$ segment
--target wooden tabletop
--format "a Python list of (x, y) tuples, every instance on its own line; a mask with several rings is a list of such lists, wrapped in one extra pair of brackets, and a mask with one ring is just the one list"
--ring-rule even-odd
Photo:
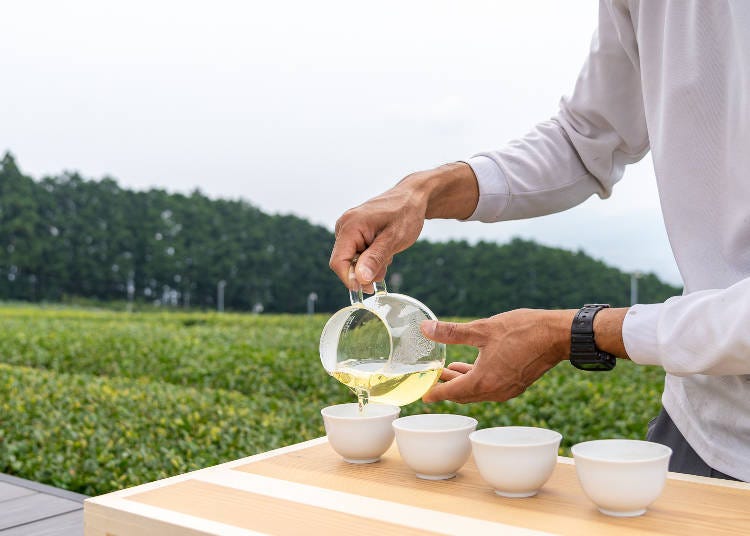
[(560, 457), (555, 472), (535, 498), (513, 499), (498, 497), (482, 479), (471, 459), (451, 481), (420, 481), (401, 460), (395, 443), (379, 463), (360, 465), (348, 464), (333, 452), (324, 437), (293, 446), (86, 500), (84, 507), (85, 536), (97, 536), (210, 534), (231, 535), (271, 534), (276, 535), (354, 534), (364, 535), (459, 534), (595, 534), (600, 535), (647, 534), (701, 535), (746, 534), (750, 533), (750, 484), (670, 473), (665, 490), (644, 516), (633, 518), (613, 518), (601, 514), (585, 496), (577, 480), (572, 459)]

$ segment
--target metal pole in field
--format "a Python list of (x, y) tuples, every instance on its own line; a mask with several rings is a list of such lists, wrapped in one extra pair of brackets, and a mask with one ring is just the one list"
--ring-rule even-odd
[(135, 291), (134, 272), (130, 270), (128, 277), (126, 286), (127, 294), (127, 311), (132, 313), (133, 307), (133, 303)]
[(307, 314), (310, 315), (314, 314), (315, 304), (318, 299), (318, 295), (314, 292), (312, 292), (308, 295), (307, 304)]
[(217, 283), (217, 312), (224, 312), (224, 290), (226, 285), (226, 281), (222, 280)]
[(631, 280), (630, 278), (631, 285), (631, 289), (630, 296), (631, 300), (631, 305), (634, 305), (638, 303), (638, 280), (642, 275), (640, 271), (636, 271), (631, 273)]

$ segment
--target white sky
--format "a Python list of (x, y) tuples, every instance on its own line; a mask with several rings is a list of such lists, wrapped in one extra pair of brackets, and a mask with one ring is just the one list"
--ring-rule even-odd
[[(467, 157), (479, 151), (498, 147), (555, 113), (559, 97), (570, 90), (586, 54), (597, 16), (597, 2), (436, 0), (362, 2), (321, 0), (314, 2), (266, 1), (24, 1), (4, 3), (0, 34), (0, 151), (12, 150), (24, 171), (36, 177), (74, 169), (89, 177), (114, 176), (122, 186), (188, 192), (197, 187), (213, 197), (242, 198), (271, 213), (294, 213), (331, 228), (341, 212), (384, 190), (410, 172)], [(515, 235), (587, 253), (625, 270), (653, 271), (671, 283), (681, 283), (663, 226), (650, 157), (629, 169), (610, 200), (593, 199), (565, 213), (527, 221), (490, 224), (429, 221), (422, 236), (434, 240), (457, 238), (505, 242)]]

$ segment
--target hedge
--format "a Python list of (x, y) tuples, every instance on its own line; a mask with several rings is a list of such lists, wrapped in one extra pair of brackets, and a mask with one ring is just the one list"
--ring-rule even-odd
[[(351, 394), (322, 370), (316, 349), (325, 316), (257, 315), (189, 313), (123, 313), (58, 308), (0, 307), (0, 471), (91, 495), (99, 494), (249, 455), (323, 435), (319, 409), (325, 405), (354, 400)], [(404, 408), (402, 414), (429, 412), (453, 412), (477, 417), (481, 427), (515, 424), (550, 427), (564, 434), (560, 454), (567, 454), (571, 445), (582, 440), (609, 437), (642, 438), (649, 418), (657, 413), (664, 371), (621, 361), (612, 373), (584, 373), (562, 363), (521, 396), (509, 402), (460, 405), (447, 402), (428, 405), (418, 402)], [(468, 347), (449, 347), (449, 360), (471, 360), (476, 352)]]

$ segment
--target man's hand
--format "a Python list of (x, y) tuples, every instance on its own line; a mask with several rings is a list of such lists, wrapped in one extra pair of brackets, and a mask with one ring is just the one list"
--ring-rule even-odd
[(335, 231), (336, 239), (330, 261), (330, 267), (346, 285), (350, 286), (349, 271), (352, 260), (359, 254), (355, 275), (360, 284), (365, 285), (384, 278), (386, 270), (394, 255), (406, 249), (416, 241), (422, 229), (425, 218), (467, 218), (473, 213), (478, 201), (478, 187), (472, 170), (466, 163), (457, 163), (442, 166), (433, 170), (419, 172), (408, 176), (390, 190), (344, 213), (337, 221)]
[(555, 311), (520, 309), (464, 324), (432, 321), (423, 322), (422, 331), (429, 339), (449, 344), (467, 344), (478, 348), (480, 353), (473, 364), (453, 362), (443, 372), (441, 378), (445, 382), (436, 385), (422, 398), (426, 402), (450, 400), (462, 403), (482, 401), (505, 401), (521, 394), (542, 375), (569, 355), (570, 333), (574, 310)]
[(357, 262), (355, 274), (359, 283), (364, 284), (383, 279), (388, 265), (392, 262), (393, 255), (411, 246), (417, 239), (422, 229), (426, 213), (427, 199), (421, 190), (404, 180), (393, 188), (359, 206), (346, 211), (337, 221), (335, 229), (336, 239), (330, 261), (330, 267), (348, 287), (349, 283), (349, 270), (353, 258), (361, 252)]
[[(436, 341), (451, 344), (467, 344), (479, 348), (479, 354), (473, 365), (459, 362), (451, 363), (440, 376), (443, 382), (433, 387), (422, 399), (426, 402), (449, 400), (461, 403), (484, 401), (506, 401), (519, 395), (546, 372), (560, 362), (569, 358), (571, 326), (577, 310), (542, 310), (520, 309), (464, 324), (433, 321), (423, 321), (421, 328), (426, 337)], [(627, 357), (621, 334), (622, 324), (627, 308), (617, 309), (605, 309), (597, 314), (594, 324), (595, 340), (598, 347), (619, 357)]]
[(466, 363), (451, 363), (443, 372), (441, 378), (444, 382), (436, 385), (421, 399), (427, 402), (436, 402), (440, 400), (451, 400), (462, 403), (489, 400), (503, 402), (519, 395), (547, 371), (569, 356), (570, 350), (570, 327), (575, 315), (575, 310), (551, 311), (528, 309), (518, 309), (489, 318), (461, 324), (446, 322), (428, 321), (422, 323), (422, 332), (430, 339), (448, 344), (466, 344), (478, 347), (479, 353), (473, 365)]

